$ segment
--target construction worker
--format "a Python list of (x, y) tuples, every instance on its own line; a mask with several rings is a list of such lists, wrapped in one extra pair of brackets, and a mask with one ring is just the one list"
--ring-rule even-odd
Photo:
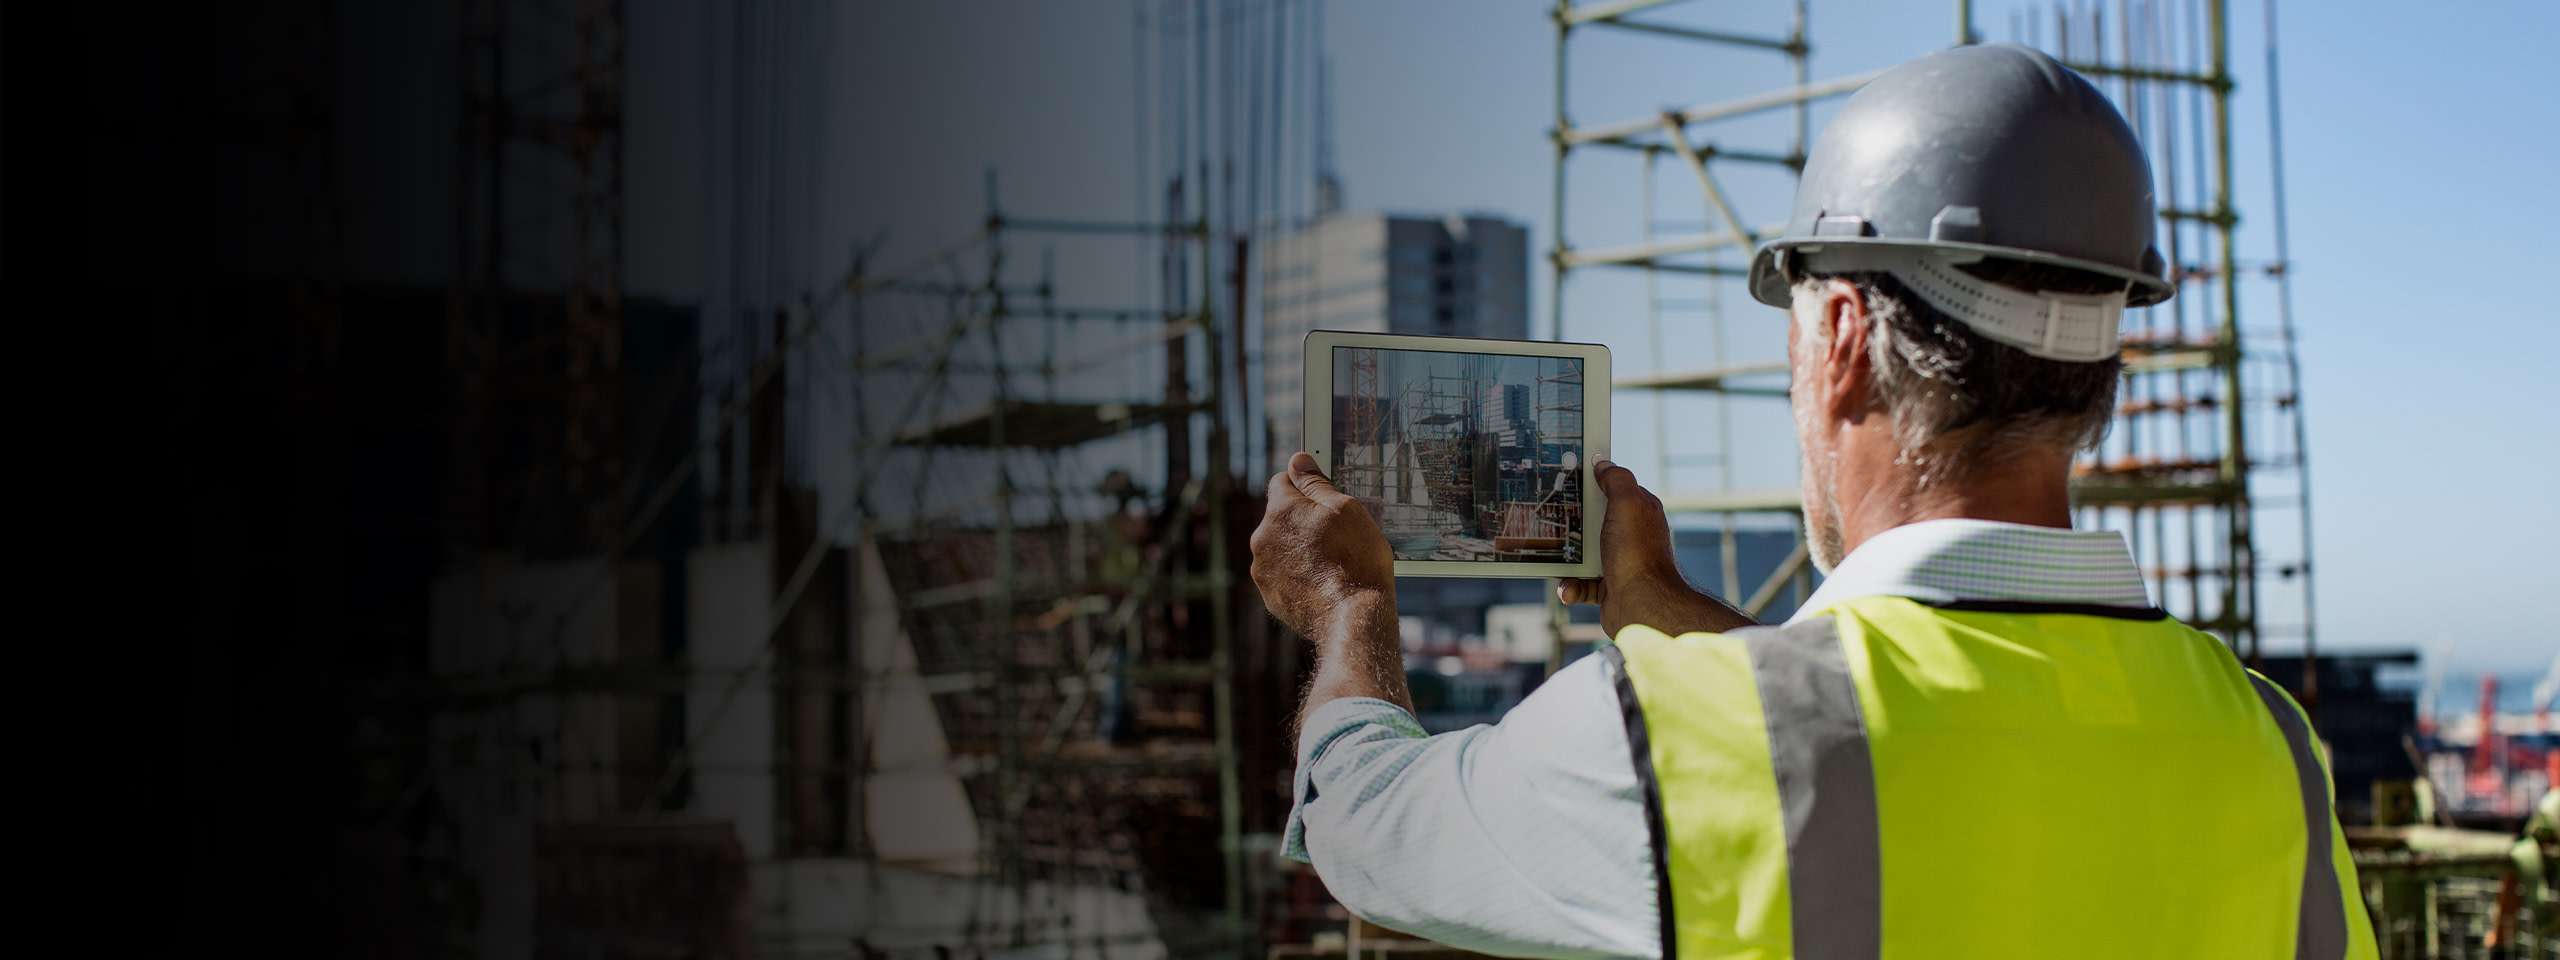
[(1389, 552), (1376, 524), (1301, 452), (1270, 484), (1268, 513), (1253, 538), (1253, 575), (1274, 615), (1316, 645), (1316, 667), (1302, 711), (1287, 854), (1312, 863), (1335, 897), (1370, 921), (1480, 953), (1545, 957), (2372, 957), (2376, 951), (2315, 739), (2296, 704), (2216, 641), (2157, 610), (2119, 534), (2071, 530), (2071, 462), (2103, 436), (2115, 408), (2121, 311), (2172, 295), (2152, 239), (2152, 177), (2133, 133), (2097, 89), (2042, 53), (1997, 44), (1940, 51), (1882, 74), (1845, 103), (1809, 155), (1786, 234), (1758, 249), (1749, 280), (1756, 298), (1792, 312), (1789, 349), (1809, 551), (1827, 580), (1784, 625), (1759, 626), (1680, 576), (1662, 506), (1621, 466), (1594, 464), (1606, 502), (1600, 579), (1563, 584), (1566, 602), (1596, 604), (1612, 642), (1554, 675), (1498, 724), (1427, 737), (1407, 708)]

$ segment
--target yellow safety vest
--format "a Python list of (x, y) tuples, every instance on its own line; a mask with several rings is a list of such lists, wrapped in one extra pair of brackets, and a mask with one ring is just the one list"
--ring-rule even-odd
[(1653, 839), (1664, 960), (1745, 957), (1831, 960), (1916, 957), (2369, 958), (2377, 955), (2347, 847), (2331, 812), (2330, 781), (2305, 717), (2280, 688), (2243, 668), (2223, 644), (2152, 609), (1995, 602), (1928, 605), (1900, 597), (1846, 600), (1791, 625), (1674, 637), (1632, 626), (1602, 650), (1619, 688)]

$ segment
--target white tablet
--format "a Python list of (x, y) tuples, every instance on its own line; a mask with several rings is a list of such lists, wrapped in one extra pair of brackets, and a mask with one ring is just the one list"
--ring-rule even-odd
[(1608, 454), (1610, 356), (1606, 347), (1593, 344), (1374, 334), (1316, 330), (1304, 341), (1306, 445), (1340, 490), (1359, 500), (1379, 522), (1395, 555), (1395, 574), (1404, 576), (1597, 577), (1602, 502), (1591, 476), (1593, 463)]

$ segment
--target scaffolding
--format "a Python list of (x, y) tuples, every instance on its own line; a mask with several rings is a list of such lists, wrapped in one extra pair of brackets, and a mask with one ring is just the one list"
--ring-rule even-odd
[[(539, 570), (480, 568), (444, 579), (437, 680), (456, 694), (434, 707), (432, 757), (502, 757), (531, 743), (532, 765), (440, 759), (421, 774), (412, 799), (457, 831), (463, 849), (446, 867), (468, 890), (497, 867), (488, 825), (531, 818), (544, 919), (540, 942), (658, 928), (699, 948), (750, 936), (657, 918), (675, 875), (725, 876), (719, 897), (755, 898), (754, 953), (791, 954), (852, 939), (891, 954), (1053, 945), (1117, 955), (1153, 942), (1179, 953), (1235, 950), (1250, 933), (1246, 814), (1277, 822), (1271, 799), (1241, 786), (1276, 782), (1288, 761), (1279, 751), (1239, 751), (1239, 736), (1275, 742), (1296, 667), (1273, 648), (1240, 554), (1259, 500), (1227, 470), (1226, 365), (1208, 362), (1197, 386), (1175, 372), (1235, 334), (1205, 281), (1188, 303), (1098, 309), (1060, 303), (1050, 275), (1024, 286), (1007, 279), (1008, 254), (1025, 236), (1113, 234), (1207, 277), (1209, 230), (1198, 215), (1154, 224), (1011, 220), (991, 206), (982, 229), (897, 267), (873, 269), (864, 257), (794, 314), (775, 348), (603, 555), (574, 556)], [(634, 566), (628, 550), (732, 431), (756, 431), (781, 392), (833, 397), (840, 412), (853, 473), (837, 484), (798, 488), (786, 477), (759, 495), (762, 537), (682, 550), (692, 593), (724, 608), (694, 611), (686, 650), (670, 659), (635, 641), (673, 628), (653, 619), (654, 570)], [(918, 900), (962, 905), (953, 917), (910, 918)], [(1185, 473), (1187, 432), (1200, 437), (1205, 470)], [(1158, 383), (1161, 395), (1127, 395), (1128, 385)]]
[(1379, 521), (1398, 555), (1412, 557), (1438, 551), (1442, 537), (1466, 535), (1478, 522), (1473, 506), (1476, 468), (1473, 452), (1480, 429), (1468, 376), (1428, 374), (1419, 382), (1404, 384), (1390, 396), (1380, 376), (1381, 350), (1346, 348), (1347, 391), (1333, 398), (1343, 415), (1337, 460), (1330, 468), (1337, 483)]
[[(1746, 275), (1745, 269), (1726, 262), (1726, 253), (1739, 250), (1743, 258), (1777, 228), (1743, 220), (1721, 172), (1738, 165), (1800, 171), (1808, 140), (1810, 102), (1855, 90), (1872, 73), (1811, 84), (1805, 2), (1797, 0), (1785, 34), (1753, 35), (1634, 16), (1666, 3), (1634, 2), (1578, 5), (1561, 0), (1551, 16), (1556, 29), (1555, 118), (1550, 134), (1556, 150), (1552, 218), (1558, 229), (1550, 255), (1552, 336), (1563, 339), (1568, 328), (1567, 281), (1575, 272), (1604, 267), (1640, 272), (1650, 372), (1618, 381), (1616, 387), (1650, 390), (1656, 430), (1658, 485), (1673, 477), (1666, 391), (1705, 391), (1713, 405), (1715, 448), (1699, 457), (1718, 469), (1718, 488), (1703, 492), (1666, 487), (1661, 494), (1666, 508), (1676, 513), (1716, 513), (1721, 521), (1719, 541), (1724, 597), (1744, 598), (1738, 547), (1740, 517), (1755, 513), (1794, 513), (1800, 508), (1794, 489), (1738, 490), (1734, 488), (1733, 399), (1783, 397), (1783, 361), (1729, 364), (1721, 296), (1725, 281)], [(1635, 33), (1726, 52), (1779, 56), (1793, 82), (1773, 91), (1658, 112), (1654, 117), (1604, 124), (1576, 126), (1568, 112), (1571, 40), (1594, 30)], [(1567, 231), (1569, 169), (1578, 157), (1600, 149), (1636, 153), (1641, 161), (1639, 230), (1636, 242), (1609, 246), (1577, 246)], [(1666, 371), (1663, 365), (1661, 280), (1665, 274), (1705, 281), (1704, 317), (1712, 360), (1705, 370)], [(1677, 159), (1695, 181), (1703, 213), (1695, 231), (1666, 237), (1657, 234), (1656, 167), (1665, 153)], [(1696, 137), (1692, 129), (1780, 110), (1792, 112), (1791, 133), (1783, 147), (1755, 149)], [(1794, 549), (1740, 604), (1744, 612), (1757, 616), (1791, 586), (1800, 601), (1811, 589), (1809, 554), (1798, 523), (1788, 524), (1797, 531)], [(1563, 663), (1560, 610), (1556, 645), (1550, 666)]]
[[(2145, 0), (2116, 4), (2112, 33), (2106, 4), (2052, 10), (2049, 44), (2033, 11), (2012, 18), (2010, 40), (2045, 47), (2113, 97), (2141, 139), (2159, 179), (2161, 243), (2182, 294), (2163, 306), (2130, 312), (2124, 335), (2127, 374), (2110, 440), (2076, 465), (2074, 489), (2082, 526), (2122, 530), (2160, 605), (2255, 660), (2267, 635), (2291, 635), (2313, 648), (2307, 492), (2289, 300), (2281, 301), (2276, 329), (2262, 332), (2241, 326), (2239, 283), (2254, 276), (2283, 281), (2281, 212), (2275, 261), (2244, 265), (2237, 249), (2228, 11), (2222, 0)], [(1781, 228), (1740, 211), (1784, 211), (1785, 195), (1743, 195), (1724, 186), (1736, 166), (1802, 172), (1813, 103), (1853, 92), (1882, 71), (1811, 80), (1806, 3), (1795, 2), (1785, 31), (1754, 35), (1674, 23), (1655, 11), (1669, 2), (1566, 3), (1553, 11), (1557, 43), (1553, 287), (1554, 336), (1565, 335), (1567, 279), (1601, 266), (1640, 272), (1653, 369), (1616, 386), (1651, 391), (1664, 483), (1676, 475), (1665, 397), (1704, 393), (1717, 426), (1711, 451), (1689, 458), (1714, 465), (1718, 483), (1704, 491), (1673, 482), (1662, 498), (1673, 512), (1714, 514), (1721, 520), (1725, 596), (1744, 597), (1734, 543), (1737, 516), (1801, 513), (1796, 489), (1735, 489), (1734, 404), (1786, 396), (1784, 358), (1734, 360), (1726, 355), (1725, 302), (1752, 249)], [(1594, 30), (1638, 32), (1718, 54), (1778, 56), (1792, 83), (1621, 122), (1576, 125), (1566, 112), (1571, 40)], [(1636, 151), (1642, 164), (1638, 240), (1615, 246), (1577, 246), (1566, 227), (1568, 169), (1593, 150)], [(1676, 303), (1703, 313), (1713, 362), (1698, 370), (1663, 370), (1663, 283), (1684, 277), (1703, 284), (1703, 297)], [(1657, 236), (1656, 166), (1665, 155), (1677, 160), (1695, 186), (1701, 232)], [(1742, 604), (1755, 616), (1792, 581), (1800, 599), (1812, 586), (1807, 552), (1799, 546)], [(1780, 145), (1733, 143), (1736, 120), (1791, 111), (1791, 130)], [(2294, 585), (2300, 619), (2282, 624), (2262, 615), (2261, 588), (2269, 576)], [(1958, 3), (1953, 37), (1958, 44), (1979, 42), (1969, 3)], [(2286, 550), (2268, 551), (2271, 530), (2287, 538)]]
[[(2243, 265), (2238, 248), (2234, 177), (2233, 82), (2227, 4), (2212, 0), (2203, 4), (2147, 3), (2119, 9), (2111, 32), (2102, 6), (2072, 14), (2055, 9), (2050, 50), (2113, 97), (2145, 144), (2161, 182), (2161, 238), (2180, 297), (2129, 318), (2124, 336), (2127, 373), (2113, 430), (2105, 447), (2078, 465), (2074, 492), (2084, 523), (2123, 530), (2161, 605), (2195, 626), (2216, 633), (2252, 664), (2259, 661), (2268, 635), (2296, 637), (2308, 663), (2316, 647), (2312, 602), (2308, 491), (2296, 355), (2285, 280), (2280, 148), (2275, 152), (2276, 260)], [(2253, 330), (2241, 324), (2241, 284), (2253, 275), (2278, 282), (2278, 317), (2273, 329)], [(2300, 596), (2293, 623), (2264, 616), (2261, 596), (2271, 575)], [(2316, 676), (2307, 666), (2296, 690), (2308, 709), (2317, 710)], [(2269, 82), (2270, 142), (2278, 142), (2274, 90)], [(2274, 76), (2273, 7), (2269, 5), (2269, 78)], [(2011, 32), (2028, 32), (2022, 16)]]
[(1433, 374), (1398, 398), (1393, 405), (1404, 417), (1403, 434), (1411, 444), (1434, 514), (1458, 517), (1460, 530), (1481, 530), (1481, 521), (1476, 511), (1477, 467), (1475, 449), (1483, 428), (1471, 377)]
[[(1446, 354), (1462, 365), (1455, 374), (1429, 370), (1394, 385), (1381, 385), (1378, 350), (1349, 348), (1343, 353), (1349, 391), (1331, 398), (1342, 418), (1333, 476), (1344, 492), (1362, 503), (1382, 524), (1391, 547), (1402, 558), (1453, 561), (1503, 560), (1553, 562), (1578, 556), (1582, 548), (1578, 478), (1583, 437), (1584, 382), (1580, 362)], [(1506, 362), (1536, 363), (1536, 374), (1522, 382), (1505, 382), (1501, 365)]]
[[(456, 178), (458, 271), (449, 310), (447, 348), (460, 390), (448, 513), (468, 541), (529, 540), (554, 553), (594, 548), (614, 526), (609, 508), (625, 479), (624, 434), (618, 395), (623, 388), (624, 302), (622, 273), (623, 5), (619, 0), (580, 3), (565, 17), (529, 11), (493, 0), (461, 0), (456, 72), (461, 119)], [(497, 491), (527, 486), (513, 474), (528, 468), (492, 457), (506, 433), (519, 430), (548, 432), (528, 439), (562, 453), (541, 482), (560, 503), (577, 504), (543, 530), (503, 529), (526, 512)], [(557, 400), (527, 426), (522, 408), (508, 409), (507, 394), (531, 391)]]
[[(591, 953), (596, 946), (711, 956), (832, 954), (909, 958), (1030, 948), (1101, 957), (1243, 955), (1263, 934), (1290, 753), (1282, 746), (1304, 655), (1277, 635), (1243, 572), (1260, 486), (1243, 482), (1234, 425), (1247, 415), (1250, 241), (1279, 228), (1291, 188), (1249, 161), (1283, 149), (1281, 40), (1312, 48), (1307, 4), (1211, 18), (1163, 4), (1166, 110), (1203, 123), (1213, 67), (1270, 84), (1271, 113), (1240, 116), (1223, 186), (1186, 153), (1126, 220), (1018, 218), (1000, 207), (990, 172), (983, 220), (948, 242), (886, 264), (875, 239), (825, 276), (762, 270), (759, 290), (709, 291), (664, 384), (627, 378), (622, 338), (638, 329), (620, 291), (620, 4), (583, 2), (568, 19), (462, 0), (462, 248), (448, 313), (459, 404), (448, 562), (435, 584), (420, 750), (386, 818), (406, 824), (433, 885), (431, 937), (484, 953)], [(731, 150), (796, 150), (787, 110), (756, 103)], [(1119, 261), (1154, 275), (1130, 301), (1095, 305), (1092, 264)], [(743, 48), (801, 31), (809, 7), (738, 14)], [(782, 258), (796, 224), (744, 224), (729, 259)], [(782, 88), (810, 62), (802, 46), (731, 67)], [(533, 465), (494, 459), (491, 450), (557, 451)], [(541, 405), (510, 400), (524, 379), (542, 379)], [(1205, 154), (1199, 127), (1163, 133)]]
[(1507, 539), (1522, 541), (1517, 548), (1502, 550), (1508, 556), (1543, 560), (1559, 554), (1565, 562), (1576, 562), (1590, 545), (1582, 543), (1584, 511), (1581, 482), (1584, 453), (1585, 374), (1581, 362), (1562, 363), (1538, 378), (1532, 413), (1537, 426), (1535, 466), (1539, 477), (1553, 476), (1554, 484), (1541, 484), (1534, 497), (1524, 502), (1505, 497), (1505, 517), (1495, 538), (1499, 550)]
[[(883, 566), (902, 639), (916, 651), (915, 676), (872, 676), (926, 686), (954, 759), (975, 758), (968, 794), (982, 833), (982, 873), (1015, 902), (1008, 931), (987, 946), (1076, 941), (1073, 898), (1051, 896), (1044, 911), (1030, 907), (1034, 890), (1077, 884), (1152, 891), (1176, 901), (1211, 891), (1220, 922), (1186, 932), (1161, 931), (1168, 944), (1232, 943), (1244, 927), (1243, 767), (1238, 746), (1238, 636), (1261, 641), (1259, 605), (1239, 576), (1237, 521), (1256, 515), (1225, 466), (1231, 431), (1221, 398), (1229, 379), (1219, 346), (1236, 332), (1214, 307), (1208, 225), (1201, 217), (1150, 224), (1012, 220), (990, 208), (979, 287), (951, 300), (942, 331), (916, 331), (943, 346), (895, 366), (885, 397), (909, 393), (897, 370), (932, 381), (924, 395), (972, 398), (913, 424), (878, 424), (869, 434), (888, 440), (880, 461), (908, 474), (907, 504), (865, 503), (867, 561)], [(1119, 233), (1164, 248), (1168, 264), (1198, 268), (1197, 298), (1150, 312), (1060, 306), (1051, 276), (1033, 286), (1037, 308), (1016, 308), (1003, 275), (1008, 237), (1024, 234), (1079, 237)], [(1127, 469), (1097, 475), (1090, 465), (1151, 446), (1166, 460), (1156, 504)], [(1135, 364), (1148, 374), (1082, 378), (1086, 384), (1165, 383), (1162, 396), (1072, 396), (1076, 371)], [(947, 282), (916, 289), (883, 287), (855, 306), (858, 316), (877, 316), (903, 295), (949, 298)], [(1177, 454), (1199, 428), (1207, 469), (1192, 477)], [(1203, 357), (1207, 382), (1195, 394), (1183, 371)], [(1070, 358), (1061, 349), (1086, 342), (1107, 345)], [(854, 346), (854, 365), (867, 368), (863, 345)], [(1038, 330), (1036, 355), (1024, 342)]]

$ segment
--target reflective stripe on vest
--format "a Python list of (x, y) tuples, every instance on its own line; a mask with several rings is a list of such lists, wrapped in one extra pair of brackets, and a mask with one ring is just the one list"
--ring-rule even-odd
[(2249, 676), (2259, 696), (2284, 733), (2296, 767), (2302, 806), (2310, 835), (2302, 882), (2302, 905), (2297, 922), (2295, 957), (2304, 959), (2344, 957), (2347, 953), (2348, 931), (2338, 879), (2330, 852), (2333, 842), (2330, 835), (2333, 820), (2328, 776), (2318, 757), (2316, 742), (2304, 717), (2285, 692), (2264, 677), (2252, 672)]
[(1632, 627), (1604, 651), (1619, 691), (1653, 836), (1665, 960), (1728, 956), (1866, 959), (1892, 954), (2138, 956), (2189, 948), (2217, 955), (2316, 958), (2372, 955), (2361, 903), (2339, 882), (2325, 774), (2302, 716), (2278, 690), (2242, 670), (2218, 641), (2150, 611), (1998, 605), (1996, 609), (1935, 609), (1897, 598), (1865, 598), (1796, 624), (1674, 638)]

